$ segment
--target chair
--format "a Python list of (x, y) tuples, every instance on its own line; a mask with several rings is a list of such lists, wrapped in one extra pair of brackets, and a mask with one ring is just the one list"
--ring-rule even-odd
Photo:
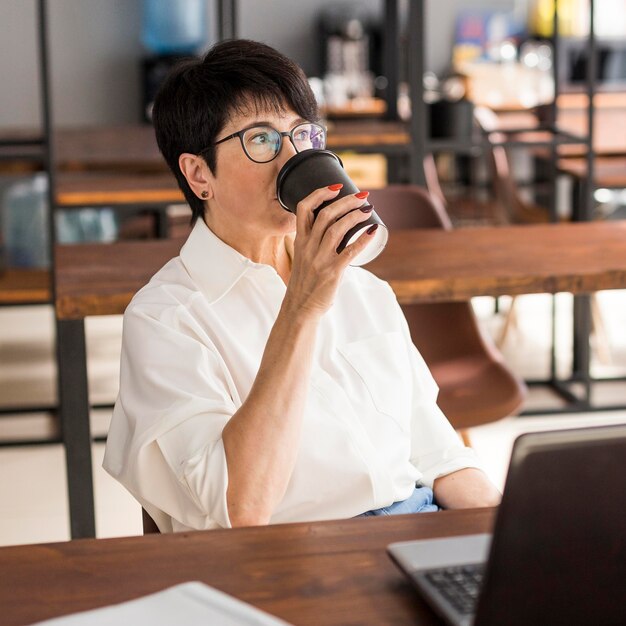
[(474, 120), (481, 131), (486, 137), (490, 146), (487, 153), (489, 165), (492, 177), (493, 193), (498, 212), (498, 220), (502, 225), (511, 224), (546, 223), (550, 221), (550, 216), (547, 208), (537, 205), (528, 200), (523, 199), (516, 184), (515, 179), (511, 171), (507, 152), (505, 147), (496, 143), (506, 139), (506, 135), (498, 131), (499, 120), (495, 112), (488, 108), (479, 106), (474, 109)]
[[(402, 308), (407, 319), (412, 339), (428, 365), (440, 389), (438, 404), (455, 429), (459, 430), (467, 444), (468, 440), (465, 429), (497, 420), (516, 413), (521, 407), (526, 394), (525, 384), (510, 371), (496, 347), (482, 335), (470, 302), (446, 302), (403, 305)], [(383, 189), (370, 191), (369, 199), (390, 230), (421, 228), (451, 229), (451, 222), (440, 201), (422, 188), (415, 186), (394, 185)]]
[(152, 518), (142, 506), (143, 535), (152, 534), (159, 534), (160, 530)]
[[(494, 198), (497, 209), (498, 220), (502, 225), (515, 224), (545, 223), (551, 221), (548, 209), (523, 199), (520, 194), (510, 167), (505, 146), (493, 144), (506, 138), (504, 134), (498, 131), (498, 118), (494, 111), (486, 107), (479, 106), (474, 109), (474, 119), (480, 130), (487, 138), (490, 144), (488, 159), (492, 176)], [(596, 348), (600, 362), (611, 363), (611, 355), (608, 338), (595, 292), (591, 295), (592, 319), (592, 330), (597, 340)], [(510, 328), (517, 324), (516, 303), (514, 296), (497, 343), (498, 347), (503, 345)], [(443, 198), (440, 186), (437, 193)], [(430, 190), (431, 180), (427, 179)]]

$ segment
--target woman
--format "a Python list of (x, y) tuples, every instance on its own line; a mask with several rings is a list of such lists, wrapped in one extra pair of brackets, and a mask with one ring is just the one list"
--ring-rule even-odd
[(313, 209), (338, 195), (338, 185), (316, 190), (297, 206), (297, 216), (282, 209), (276, 198), (276, 177), (283, 164), (299, 150), (325, 146), (325, 130), (319, 126), (317, 105), (302, 71), (282, 54), (263, 44), (240, 40), (218, 44), (201, 60), (191, 60), (173, 71), (156, 98), (153, 117), (158, 144), (193, 211), (193, 229), (179, 256), (167, 263), (135, 297), (124, 315), (120, 394), (113, 413), (104, 466), (133, 493), (163, 531), (266, 524), (436, 509), (431, 488), (439, 506), (447, 508), (494, 505), (500, 496), (480, 469), (473, 451), (464, 447), (436, 404), (437, 387), (410, 339), (407, 325), (389, 285), (349, 263), (369, 242), (366, 234), (338, 255), (336, 249), (346, 231), (369, 216), (361, 207), (368, 192), (347, 196), (325, 207), (314, 222)]

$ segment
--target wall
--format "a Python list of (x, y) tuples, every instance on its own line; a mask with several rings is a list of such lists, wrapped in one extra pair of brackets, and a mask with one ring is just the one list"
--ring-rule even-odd
[[(58, 126), (136, 123), (140, 118), (140, 61), (143, 51), (140, 40), (142, 0), (48, 0), (54, 119)], [(39, 113), (36, 41), (36, 13), (34, 0), (0, 0), (0, 127), (38, 125)], [(238, 0), (239, 36), (265, 41), (299, 62), (307, 72), (317, 71), (317, 43), (313, 26), (320, 8), (334, 4), (334, 0)], [(450, 0), (442, 2), (427, 1), (427, 65), (439, 73), (448, 65), (456, 12), (460, 8), (474, 7), (507, 8), (514, 6), (525, 10), (525, 2), (521, 0)], [(381, 14), (384, 0), (361, 0), (375, 13)], [(214, 31), (214, 0), (207, 0), (207, 11)]]
[[(105, 124), (131, 122), (139, 119), (139, 68), (137, 60), (142, 51), (138, 36), (141, 16), (141, 0), (48, 0), (49, 28), (53, 99), (52, 104), (56, 123), (63, 125)], [(36, 9), (34, 0), (1, 0), (0, 5), (0, 76), (2, 83), (0, 94), (0, 126), (31, 126), (39, 123), (39, 93), (38, 89)]]

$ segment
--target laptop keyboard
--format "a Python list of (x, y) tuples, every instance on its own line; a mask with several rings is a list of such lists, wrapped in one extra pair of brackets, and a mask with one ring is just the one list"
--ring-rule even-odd
[(484, 563), (459, 566), (454, 566), (420, 572), (420, 576), (432, 586), (460, 613), (464, 615), (474, 613), (484, 574), (485, 565)]

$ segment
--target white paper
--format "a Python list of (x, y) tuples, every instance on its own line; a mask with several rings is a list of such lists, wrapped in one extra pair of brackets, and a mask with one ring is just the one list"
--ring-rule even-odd
[(40, 622), (34, 626), (218, 626), (290, 626), (287, 623), (235, 598), (199, 582), (188, 582), (164, 590), (160, 592), (115, 605)]

